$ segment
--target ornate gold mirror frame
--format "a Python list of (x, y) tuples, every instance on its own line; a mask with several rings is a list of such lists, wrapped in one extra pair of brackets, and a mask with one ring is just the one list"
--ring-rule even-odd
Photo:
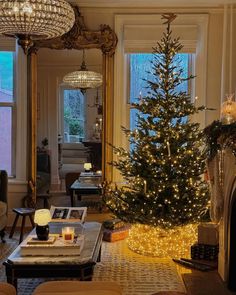
[(102, 163), (103, 179), (110, 180), (112, 171), (110, 165), (106, 164), (112, 160), (112, 151), (108, 143), (112, 143), (112, 132), (113, 102), (113, 87), (112, 83), (113, 79), (113, 64), (114, 54), (117, 43), (117, 37), (114, 31), (107, 25), (101, 25), (99, 31), (91, 31), (86, 28), (84, 21), (77, 6), (73, 6), (75, 13), (75, 23), (73, 27), (69, 32), (58, 38), (38, 41), (35, 42), (28, 55), (28, 124), (28, 131), (29, 136), (28, 141), (29, 150), (28, 153), (29, 157), (28, 176), (28, 194), (35, 203), (36, 199), (36, 150), (37, 128), (37, 51), (41, 48), (47, 48), (60, 50), (67, 49), (78, 49), (78, 50), (95, 48), (102, 50), (103, 60), (103, 121), (102, 144)]

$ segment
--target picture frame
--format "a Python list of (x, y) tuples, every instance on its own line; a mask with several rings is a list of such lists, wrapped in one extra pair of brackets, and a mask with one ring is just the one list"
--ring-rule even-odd
[(73, 222), (71, 221), (79, 222), (83, 223), (87, 214), (87, 207), (59, 207), (51, 206), (50, 211), (52, 222), (59, 221), (61, 221), (66, 222), (64, 221)]

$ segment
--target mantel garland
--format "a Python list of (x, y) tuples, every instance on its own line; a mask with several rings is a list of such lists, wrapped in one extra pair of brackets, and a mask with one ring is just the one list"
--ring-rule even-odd
[(236, 157), (236, 122), (231, 123), (226, 125), (224, 124), (220, 121), (219, 120), (215, 120), (208, 126), (204, 129), (204, 133), (206, 138), (206, 151), (208, 159), (211, 160), (215, 157), (218, 152), (219, 151), (227, 148), (231, 149), (235, 157)]

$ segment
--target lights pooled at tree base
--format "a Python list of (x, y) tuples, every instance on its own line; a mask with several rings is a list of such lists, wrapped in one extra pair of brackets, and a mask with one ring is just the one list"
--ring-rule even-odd
[(127, 240), (128, 247), (133, 251), (139, 254), (148, 256), (167, 257), (175, 258), (188, 257), (190, 256), (190, 248), (197, 240), (197, 224), (189, 224), (185, 226), (181, 226), (166, 230), (156, 227), (146, 225), (138, 224), (134, 224), (130, 230), (128, 239)]

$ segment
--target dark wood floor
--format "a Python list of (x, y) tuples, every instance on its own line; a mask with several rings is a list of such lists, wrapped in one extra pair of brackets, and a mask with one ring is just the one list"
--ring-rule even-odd
[(181, 266), (176, 266), (178, 267), (178, 271), (180, 272), (184, 282), (187, 292), (188, 295), (231, 295), (236, 294), (236, 292), (231, 292), (227, 289), (226, 285), (222, 280), (217, 272), (217, 270), (207, 272), (203, 272), (195, 270), (191, 270)]

